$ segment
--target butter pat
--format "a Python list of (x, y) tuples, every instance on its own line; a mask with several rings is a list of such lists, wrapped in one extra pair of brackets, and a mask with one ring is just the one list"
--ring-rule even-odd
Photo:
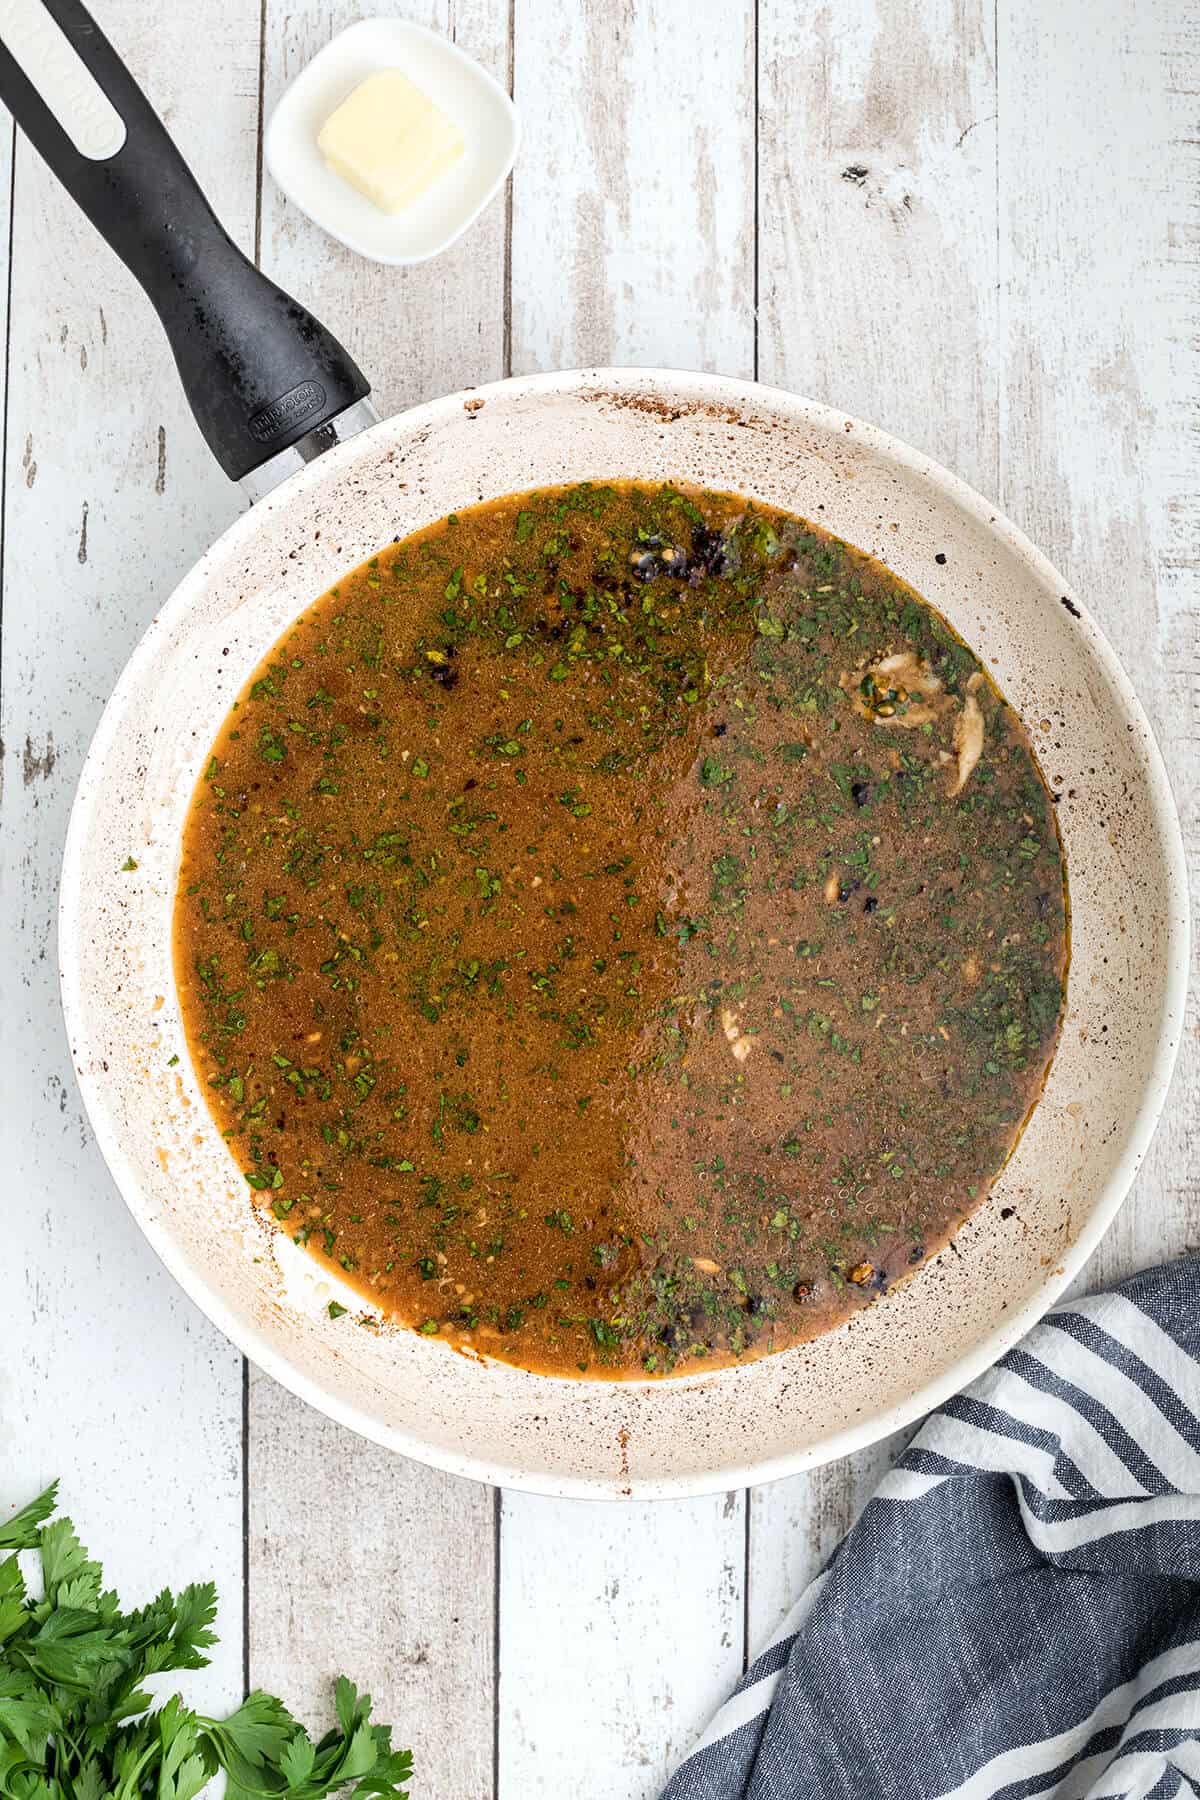
[(463, 157), (463, 135), (449, 118), (397, 68), (385, 68), (374, 73), (361, 82), (326, 120), (318, 135), (318, 147), (330, 168), (360, 191), (381, 211), (391, 214), (402, 212)]

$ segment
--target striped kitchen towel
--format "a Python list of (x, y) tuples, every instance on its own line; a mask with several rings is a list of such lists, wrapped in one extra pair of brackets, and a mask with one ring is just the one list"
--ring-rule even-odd
[(1189, 1260), (1145, 1272), (1113, 1292), (1060, 1306), (983, 1378), (930, 1417), (773, 1641), (760, 1655), (666, 1790), (662, 1800), (1032, 1800), (1163, 1800), (1200, 1791), (1200, 1263)]

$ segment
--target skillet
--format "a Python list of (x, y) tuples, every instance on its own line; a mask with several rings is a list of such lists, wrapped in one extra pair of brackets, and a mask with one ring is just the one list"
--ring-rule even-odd
[[(60, 902), (59, 955), (71, 1052), (100, 1147), (133, 1214), (190, 1297), (256, 1362), (323, 1411), (398, 1451), (462, 1474), (551, 1493), (648, 1497), (704, 1492), (788, 1474), (860, 1447), (912, 1420), (979, 1373), (1045, 1310), (1082, 1266), (1128, 1191), (1164, 1101), (1182, 1025), (1188, 951), (1183, 849), (1164, 768), (1130, 684), (1082, 604), (1021, 534), (953, 476), (876, 429), (780, 391), (712, 376), (657, 370), (589, 370), (522, 378), (440, 399), (388, 422), (375, 421), (365, 378), (333, 337), (235, 250), (137, 87), (78, 0), (8, 0), (0, 16), (0, 98), (146, 290), (166, 329), (197, 421), (219, 463), (254, 501), (168, 599), (122, 673), (86, 760), (68, 832)], [(886, 562), (937, 608), (976, 651), (1028, 727), (1058, 805), (1072, 904), (1072, 957), (1062, 1038), (1039, 1106), (991, 1195), (944, 1252), (902, 1287), (824, 1338), (744, 1367), (656, 1382), (584, 1382), (536, 1376), (392, 1329), (329, 1319), (330, 1279), (260, 1213), (209, 1118), (188, 1058), (171, 970), (171, 915), (182, 828), (196, 778), (231, 702), (284, 627), (336, 578), (385, 543), (471, 503), (532, 486), (616, 476), (684, 481), (738, 492), (809, 517)]]

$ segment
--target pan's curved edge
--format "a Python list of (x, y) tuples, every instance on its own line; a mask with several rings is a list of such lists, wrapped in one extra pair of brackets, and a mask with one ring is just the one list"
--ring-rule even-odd
[[(123, 1198), (169, 1272), (188, 1295), (245, 1355), (297, 1396), (370, 1440), (453, 1474), (551, 1496), (648, 1499), (686, 1497), (784, 1478), (855, 1451), (914, 1421), (976, 1378), (1011, 1347), (1057, 1300), (1093, 1252), (1135, 1180), (1166, 1100), (1182, 1037), (1188, 977), (1189, 921), (1186, 854), (1162, 754), (1131, 683), (1099, 626), (1046, 558), (1017, 527), (951, 471), (868, 423), (782, 390), (725, 377), (662, 369), (592, 369), (513, 378), (430, 401), (333, 449), (235, 521), (172, 593), (135, 648), (105, 707), (83, 765), (65, 839), (58, 915), (60, 982), (68, 1038), (82, 1098), (105, 1161)], [(156, 1220), (139, 1207), (137, 1176), (110, 1130), (102, 1090), (77, 1046), (84, 1020), (79, 958), (70, 953), (83, 928), (87, 894), (83, 850), (97, 777), (127, 694), (186, 609), (210, 559), (254, 538), (263, 514), (302, 505), (309, 488), (392, 432), (414, 433), (472, 402), (562, 392), (605, 400), (660, 397), (664, 389), (698, 408), (726, 407), (741, 413), (754, 406), (848, 436), (934, 486), (1021, 559), (1041, 585), (1069, 598), (1073, 625), (1103, 668), (1141, 738), (1153, 821), (1170, 883), (1164, 996), (1153, 1067), (1116, 1166), (1079, 1231), (1039, 1287), (970, 1351), (900, 1405), (760, 1464), (729, 1464), (664, 1479), (636, 1476), (621, 1481), (545, 1473), (444, 1451), (395, 1428), (384, 1428), (364, 1412), (332, 1396), (276, 1352), (266, 1334), (234, 1313), (218, 1289), (191, 1267)]]

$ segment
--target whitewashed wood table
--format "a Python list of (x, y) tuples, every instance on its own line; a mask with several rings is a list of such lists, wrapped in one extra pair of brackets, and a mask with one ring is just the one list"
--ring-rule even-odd
[[(1197, 867), (1200, 481), (1200, 0), (676, 0), (398, 0), (395, 9), (452, 35), (512, 86), (527, 133), (511, 190), (446, 257), (407, 273), (369, 266), (328, 241), (263, 178), (260, 124), (291, 74), (360, 9), (323, 0), (94, 0), (236, 237), (348, 341), (388, 410), (513, 371), (596, 363), (655, 363), (758, 376), (872, 419), (951, 465), (1021, 524), (1088, 599), (1133, 675), (1163, 743)], [(651, 1794), (842, 1530), (888, 1459), (888, 1447), (775, 1487), (692, 1502), (619, 1507), (501, 1494), (397, 1460), (318, 1417), (244, 1362), (175, 1289), (123, 1210), (82, 1118), (59, 1017), (53, 919), (61, 845), (76, 773), (107, 692), (156, 605), (240, 504), (202, 448), (149, 308), (8, 123), (0, 131), (4, 333), (3, 706), (0, 1232), (0, 1505), (60, 1473), (64, 1499), (124, 1590), (211, 1574), (220, 1582), (222, 1643), (205, 1688), (214, 1703), (262, 1683), (317, 1718), (342, 1667), (369, 1686), (415, 1752), (422, 1800), (629, 1800)], [(1098, 1282), (1198, 1244), (1200, 1230), (1194, 1106), (1200, 1062), (1192, 1019), (1170, 1110), (1136, 1190), (1088, 1273)]]

